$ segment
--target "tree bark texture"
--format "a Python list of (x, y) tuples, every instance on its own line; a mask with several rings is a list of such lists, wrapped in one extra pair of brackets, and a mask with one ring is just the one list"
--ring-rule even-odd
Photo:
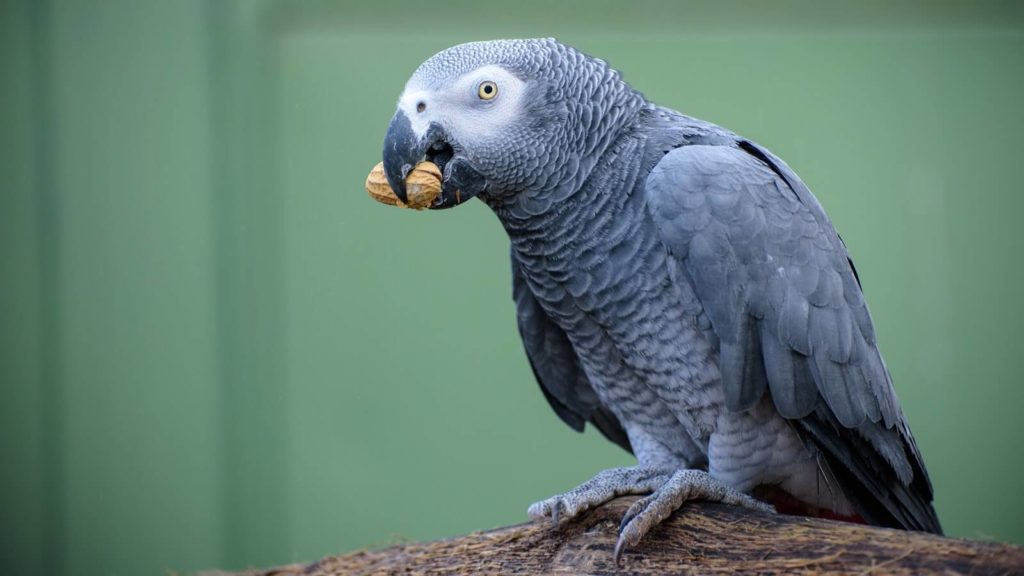
[(309, 563), (245, 572), (246, 576), (298, 576), (412, 574), (555, 574), (559, 575), (748, 574), (1000, 574), (1024, 574), (1024, 548), (997, 542), (958, 539), (809, 518), (766, 514), (718, 504), (689, 503), (645, 537), (637, 547), (624, 553), (622, 567), (615, 566), (612, 556), (621, 517), (636, 497), (619, 498), (555, 529), (547, 522), (528, 523), (432, 542), (398, 545), (382, 549), (358, 551)]

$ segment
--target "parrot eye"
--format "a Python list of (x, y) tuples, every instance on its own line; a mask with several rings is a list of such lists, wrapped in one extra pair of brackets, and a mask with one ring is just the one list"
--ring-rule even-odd
[(498, 88), (495, 82), (491, 81), (483, 81), (478, 87), (478, 97), (484, 100), (492, 100), (497, 94)]

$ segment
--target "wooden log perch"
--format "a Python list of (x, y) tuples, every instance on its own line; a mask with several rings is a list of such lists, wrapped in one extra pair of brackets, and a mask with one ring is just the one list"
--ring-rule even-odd
[(1024, 548), (996, 542), (957, 539), (815, 519), (761, 513), (717, 504), (690, 503), (649, 534), (636, 548), (625, 552), (621, 569), (615, 566), (612, 557), (619, 521), (635, 497), (615, 500), (557, 529), (544, 522), (522, 524), (433, 542), (398, 545), (378, 550), (356, 552), (326, 558), (310, 564), (294, 564), (273, 569), (246, 572), (246, 576), (422, 574), (569, 574), (618, 575), (753, 573), (796, 574), (1024, 574)]

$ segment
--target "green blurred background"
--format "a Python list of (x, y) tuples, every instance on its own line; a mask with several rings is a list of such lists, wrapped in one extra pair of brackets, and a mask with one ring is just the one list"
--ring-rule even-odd
[(375, 205), (362, 189), (402, 85), (418, 63), (442, 48), (471, 39), (551, 35), (613, 63), (635, 87), (657, 102), (727, 126), (772, 148), (799, 172), (826, 206), (857, 262), (890, 368), (935, 483), (940, 515), (950, 535), (1024, 542), (1022, 328), (1021, 136), (1024, 132), (1024, 8), (1012, 2), (700, 2), (385, 2), (0, 0), (0, 572), (23, 574), (148, 574), (283, 563), (407, 539), (437, 538), (526, 520), (525, 506), (631, 458), (590, 431), (580, 437), (558, 421), (536, 388), (515, 331), (504, 232), (481, 203), (442, 213), (414, 213)]

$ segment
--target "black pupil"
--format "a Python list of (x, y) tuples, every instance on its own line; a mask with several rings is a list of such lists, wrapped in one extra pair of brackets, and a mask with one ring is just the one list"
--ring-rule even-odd
[(493, 87), (489, 84), (484, 86), (484, 93), (487, 94), (491, 94), (493, 90)]

